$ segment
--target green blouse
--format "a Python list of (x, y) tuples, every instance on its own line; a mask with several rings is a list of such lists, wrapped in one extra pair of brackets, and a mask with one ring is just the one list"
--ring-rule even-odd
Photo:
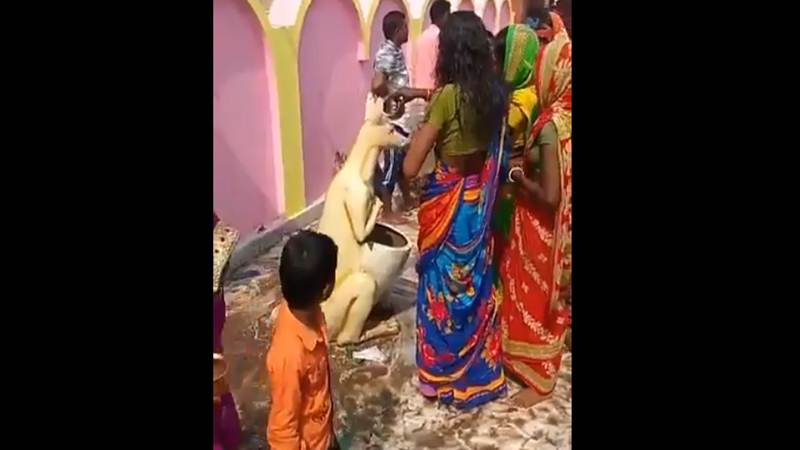
[(451, 84), (447, 84), (433, 95), (426, 116), (425, 121), (439, 130), (436, 145), (436, 150), (438, 155), (455, 156), (468, 155), (485, 151), (487, 143), (483, 142), (476, 134), (478, 127), (476, 116), (473, 109), (460, 103), (458, 86)]

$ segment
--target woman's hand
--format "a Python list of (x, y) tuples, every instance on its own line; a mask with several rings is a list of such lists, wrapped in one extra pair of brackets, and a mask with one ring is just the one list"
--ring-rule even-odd
[(419, 98), (429, 100), (433, 92), (432, 90), (428, 89), (422, 89), (406, 87), (398, 89), (393, 95), (397, 94), (404, 98), (404, 102), (408, 102)]
[(384, 102), (383, 106), (383, 110), (386, 115), (391, 119), (397, 119), (403, 116), (405, 112), (405, 104), (407, 101), (406, 97), (405, 97), (398, 91), (388, 96)]

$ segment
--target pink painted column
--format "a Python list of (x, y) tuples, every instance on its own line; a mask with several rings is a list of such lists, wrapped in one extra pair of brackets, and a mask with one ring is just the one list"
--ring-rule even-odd
[[(284, 210), (283, 170), (281, 165), (278, 117), (273, 111), (277, 101), (272, 59), (259, 22), (248, 4), (240, 0), (213, 0), (213, 193), (214, 209), (222, 218), (245, 234), (277, 219)], [(176, 173), (176, 182), (180, 183), (180, 176)]]
[(508, 1), (503, 0), (500, 11), (499, 24), (498, 31), (509, 25), (510, 21), (510, 11)]
[(482, 19), (487, 30), (491, 31), (494, 35), (497, 31), (495, 28), (496, 10), (494, 3), (494, 0), (488, 0), (483, 14)]
[(350, 0), (315, 0), (311, 4), (304, 20), (300, 39), (299, 62), (305, 193), (307, 203), (313, 202), (323, 195), (335, 172), (335, 152), (348, 153), (363, 122), (364, 108), (371, 70), (369, 61), (359, 62), (357, 58), (358, 45), (361, 40), (360, 25), (356, 9)]
[(462, 0), (462, 1), (459, 5), (458, 10), (465, 11), (474, 11), (474, 6), (470, 0)]

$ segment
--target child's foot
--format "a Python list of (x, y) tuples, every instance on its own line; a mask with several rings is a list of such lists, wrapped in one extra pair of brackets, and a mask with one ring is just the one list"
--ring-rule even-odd
[(511, 401), (514, 405), (523, 408), (528, 408), (550, 398), (552, 394), (544, 395), (539, 394), (534, 388), (524, 388), (513, 396), (512, 395)]

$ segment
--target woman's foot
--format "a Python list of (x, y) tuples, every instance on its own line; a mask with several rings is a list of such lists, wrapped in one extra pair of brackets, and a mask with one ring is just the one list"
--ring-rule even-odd
[(511, 401), (514, 405), (523, 408), (528, 408), (550, 398), (553, 394), (542, 395), (532, 388), (525, 388), (513, 395)]
[(420, 392), (426, 399), (431, 400), (435, 400), (437, 397), (437, 393), (436, 389), (432, 386), (428, 384), (420, 382), (419, 387)]
[(401, 212), (406, 213), (410, 211), (411, 211), (419, 206), (419, 202), (416, 198), (409, 195), (408, 197), (403, 199), (402, 208)]

